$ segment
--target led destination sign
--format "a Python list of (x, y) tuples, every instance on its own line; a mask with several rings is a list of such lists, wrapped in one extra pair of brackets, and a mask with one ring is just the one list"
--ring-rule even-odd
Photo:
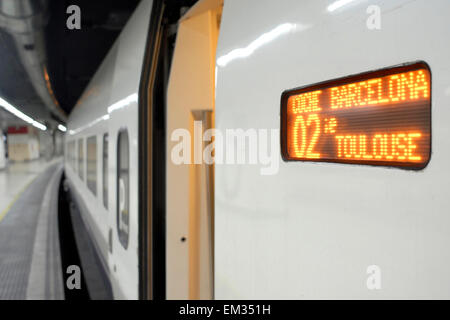
[(300, 89), (296, 89), (284, 92), (282, 96), (281, 115), (281, 136), (283, 159), (288, 160), (339, 162), (404, 167), (418, 169), (425, 167), (430, 158), (431, 136), (431, 89), (429, 68), (423, 63), (417, 63), (412, 65), (397, 67), (336, 80)]

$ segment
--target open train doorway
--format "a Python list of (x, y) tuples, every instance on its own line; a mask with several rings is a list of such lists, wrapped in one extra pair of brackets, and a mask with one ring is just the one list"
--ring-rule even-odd
[(215, 76), (215, 58), (223, 2), (216, 0), (204, 0), (199, 2), (182, 17), (179, 23), (167, 94), (167, 187), (167, 247), (167, 299), (214, 299), (214, 166), (203, 159), (203, 151), (207, 143), (203, 139), (208, 129), (214, 128)]
[[(195, 164), (193, 149), (190, 163), (175, 163), (171, 155), (173, 147), (177, 142), (172, 139), (174, 131), (184, 130), (193, 136), (197, 134), (203, 135), (207, 130), (214, 127), (215, 53), (218, 38), (223, 0), (202, 0), (200, 1), (155, 1), (153, 6), (139, 98), (140, 111), (139, 120), (140, 142), (139, 176), (140, 234), (140, 297), (146, 299), (214, 299), (214, 169), (212, 164)], [(195, 149), (193, 143), (188, 147)]]
[[(195, 3), (171, 2), (155, 2), (153, 7), (140, 97), (140, 135), (141, 139), (140, 162), (140, 240), (140, 297), (152, 299), (214, 299), (214, 169), (212, 164), (194, 162), (194, 151), (189, 149), (192, 161), (178, 163), (173, 161), (172, 150), (178, 141), (173, 141), (173, 133), (182, 129), (193, 137), (195, 133), (202, 135), (214, 125), (215, 54), (219, 31), (223, 2), (219, 0), (202, 0)], [(194, 148), (194, 143), (189, 143), (188, 148)]]

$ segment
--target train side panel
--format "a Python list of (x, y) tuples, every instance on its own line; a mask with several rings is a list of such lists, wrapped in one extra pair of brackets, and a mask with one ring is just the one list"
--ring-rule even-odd
[[(448, 38), (450, 1), (370, 1), (381, 9), (381, 30), (371, 30), (366, 26), (368, 2), (354, 1), (334, 11), (327, 10), (330, 1), (263, 1), (225, 1), (217, 54), (216, 127), (223, 132), (229, 128), (280, 129), (280, 99), (283, 91), (349, 75), (416, 61), (425, 61), (432, 70), (432, 158), (425, 169), (417, 171), (358, 165), (308, 162), (283, 162), (278, 148), (279, 172), (273, 175), (261, 175), (259, 165), (216, 165), (215, 242), (215, 299), (326, 298), (450, 298), (450, 275), (447, 271), (450, 260), (450, 224), (449, 205), (450, 169), (448, 161), (450, 155), (448, 121), (450, 114), (450, 45), (442, 39)], [(369, 290), (367, 283), (369, 266), (377, 266), (381, 272), (381, 290)]]
[[(139, 286), (138, 253), (138, 106), (138, 91), (152, 5), (152, 1), (146, 0), (141, 2), (133, 14), (91, 82), (70, 117), (68, 125), (67, 143), (84, 139), (84, 156), (86, 156), (86, 139), (93, 135), (97, 137), (97, 197), (87, 188), (86, 179), (80, 179), (77, 169), (70, 165), (70, 161), (66, 161), (66, 174), (79, 197), (79, 201), (84, 220), (91, 232), (102, 257), (106, 262), (114, 293), (115, 298), (137, 299)], [(102, 159), (105, 134), (107, 135), (107, 198), (106, 205), (104, 204)], [(79, 160), (79, 154), (75, 155)]]

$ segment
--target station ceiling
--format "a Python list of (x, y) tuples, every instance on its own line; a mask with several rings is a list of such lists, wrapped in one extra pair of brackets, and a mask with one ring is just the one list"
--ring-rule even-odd
[[(55, 128), (60, 123), (64, 123), (109, 50), (131, 16), (140, 1), (135, 0), (0, 0), (0, 96), (22, 112), (43, 124)], [(194, 4), (197, 0), (166, 0), (166, 23), (176, 24), (181, 13)], [(81, 29), (69, 30), (66, 25), (68, 17), (67, 8), (72, 5), (77, 5), (81, 12)], [(35, 60), (40, 61), (41, 87), (50, 87), (51, 95), (44, 98), (38, 88), (29, 71)], [(3, 109), (0, 113), (0, 128), (4, 129), (9, 125), (25, 124), (24, 122), (7, 115)], [(41, 26), (36, 30), (26, 30), (31, 43), (23, 42), (20, 33), (20, 27), (32, 25), (37, 21)], [(50, 96), (57, 107), (49, 106)], [(19, 21), (31, 17), (29, 21)], [(10, 12), (17, 16), (9, 16)]]
[[(46, 43), (48, 54), (48, 62), (49, 74), (56, 97), (64, 111), (69, 114), (97, 69), (137, 6), (141, 0), (50, 0), (49, 5), (50, 18), (46, 30)], [(165, 0), (168, 23), (175, 23), (179, 18), (181, 8), (189, 8), (198, 0)], [(82, 23), (81, 30), (67, 30), (66, 25), (67, 16), (66, 7), (75, 4), (81, 8)]]
[(23, 106), (23, 112), (32, 114), (38, 117), (41, 110), (37, 110), (42, 103), (40, 98), (36, 93), (30, 81), (20, 60), (11, 35), (1, 29), (0, 30), (0, 95), (9, 101), (14, 99), (14, 104)]
[[(51, 110), (42, 98), (31, 79), (29, 70), (31, 66), (42, 60), (46, 62), (38, 68), (46, 68), (43, 74), (48, 73), (48, 83), (56, 100), (56, 105), (68, 115), (71, 111), (85, 88), (140, 1), (137, 0), (0, 0), (0, 97), (28, 116), (46, 125), (52, 124), (53, 129), (58, 123), (63, 123), (64, 119), (59, 112), (55, 113)], [(81, 13), (81, 30), (68, 30), (66, 22), (70, 15), (66, 12), (69, 5), (76, 5), (80, 7)], [(22, 125), (26, 123), (10, 114), (0, 107), (0, 128), (5, 130), (7, 126)], [(26, 26), (37, 24), (42, 21), (43, 27), (36, 26), (37, 30), (25, 30), (26, 34), (23, 38), (28, 37), (30, 42), (26, 49), (21, 37), (22, 29)], [(40, 36), (32, 36), (33, 31)], [(38, 42), (42, 39), (42, 45)]]
[[(139, 2), (138, 0), (49, 0), (49, 20), (45, 30), (48, 61), (48, 72), (55, 95), (62, 109), (69, 114), (112, 45), (130, 17)], [(69, 5), (78, 5), (81, 10), (81, 30), (69, 30), (66, 26), (66, 22), (69, 15), (65, 11)]]

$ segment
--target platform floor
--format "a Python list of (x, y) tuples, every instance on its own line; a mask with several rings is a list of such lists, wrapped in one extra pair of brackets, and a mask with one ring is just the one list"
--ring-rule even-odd
[(0, 172), (0, 205), (2, 209), (0, 219), (0, 299), (54, 299), (63, 298), (63, 291), (60, 266), (59, 247), (59, 241), (57, 232), (57, 188), (62, 170), (62, 164), (61, 159), (55, 159), (49, 162), (42, 160), (25, 163), (11, 163), (6, 170)]
[(31, 182), (34, 179), (51, 165), (62, 160), (59, 158), (55, 158), (49, 161), (43, 158), (26, 162), (10, 162), (5, 169), (0, 170), (0, 222), (19, 195)]

